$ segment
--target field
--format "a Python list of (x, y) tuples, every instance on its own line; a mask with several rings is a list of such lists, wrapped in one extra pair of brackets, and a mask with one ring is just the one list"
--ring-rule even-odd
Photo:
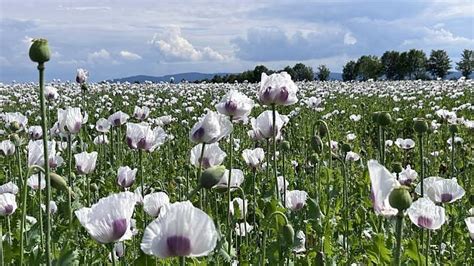
[[(472, 187), (474, 172), (474, 93), (472, 80), (439, 81), (292, 82), (264, 77), (266, 85), (283, 82), (288, 90), (274, 92), (259, 84), (168, 84), (127, 84), (50, 82), (46, 84), (46, 111), (48, 134), (48, 165), (44, 163), (41, 104), (38, 83), (0, 84), (1, 145), (0, 158), (0, 206), (2, 237), (2, 261), (8, 265), (38, 265), (51, 260), (57, 265), (119, 264), (126, 265), (264, 265), (349, 265), (389, 264), (420, 265), (473, 265), (474, 217)], [(50, 198), (55, 203), (48, 204), (48, 180), (51, 180)]]

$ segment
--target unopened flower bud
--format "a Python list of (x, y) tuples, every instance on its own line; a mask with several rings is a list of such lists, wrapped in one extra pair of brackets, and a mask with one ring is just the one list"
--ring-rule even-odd
[(326, 126), (322, 123), (320, 124), (319, 125), (318, 131), (320, 136), (324, 138), (327, 134), (328, 133), (327, 130)]
[(403, 170), (402, 164), (399, 162), (393, 162), (392, 165), (392, 171), (398, 174), (402, 172)]
[(221, 166), (215, 166), (207, 169), (202, 172), (204, 173), (202, 173), (199, 181), (202, 188), (210, 189), (216, 185), (219, 182), (223, 175), (225, 171), (226, 170), (224, 166), (220, 165)]
[(290, 145), (289, 141), (283, 141), (281, 144), (281, 146), (284, 152), (285, 151), (289, 151), (290, 149)]
[(50, 175), (51, 181), (51, 185), (57, 189), (60, 190), (66, 190), (67, 192), (68, 186), (66, 180), (61, 176), (55, 173), (51, 173)]
[(420, 134), (427, 132), (429, 128), (427, 122), (422, 118), (417, 118), (414, 122), (414, 128), (415, 132), (419, 133)]
[(319, 155), (316, 153), (314, 153), (310, 155), (309, 159), (310, 161), (313, 165), (319, 162)]
[(30, 47), (29, 52), (29, 56), (30, 58), (33, 62), (42, 63), (49, 61), (50, 57), (50, 52), (48, 44), (48, 41), (45, 39), (34, 39), (31, 46)]
[(390, 125), (392, 121), (391, 115), (387, 112), (381, 112), (378, 117), (378, 121), (379, 125), (384, 127)]
[(352, 149), (353, 148), (349, 145), (351, 144), (345, 143), (344, 142), (341, 146), (341, 151), (344, 153), (350, 152)]
[(449, 132), (452, 134), (458, 133), (458, 126), (454, 124), (453, 124), (449, 126)]
[(289, 224), (284, 225), (282, 229), (282, 234), (284, 242), (287, 248), (288, 247), (292, 247), (294, 243), (295, 232), (291, 224), (287, 223)]
[(15, 134), (11, 134), (10, 137), (10, 141), (12, 141), (15, 146), (19, 146), (20, 144), (20, 138), (18, 134), (14, 133)]
[(392, 191), (389, 196), (389, 202), (392, 207), (395, 208), (401, 212), (407, 209), (411, 206), (412, 202), (412, 199), (409, 192), (408, 191), (405, 187), (401, 186), (402, 187), (394, 188)]
[(323, 143), (321, 139), (318, 135), (311, 137), (311, 144), (313, 149), (317, 154), (321, 154), (323, 151)]
[(13, 121), (15, 122), (10, 123), (10, 129), (12, 132), (16, 132), (20, 130), (20, 128), (21, 128), (19, 123), (17, 121)]

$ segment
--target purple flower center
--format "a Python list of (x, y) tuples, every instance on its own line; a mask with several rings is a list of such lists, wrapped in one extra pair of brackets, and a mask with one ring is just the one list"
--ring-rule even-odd
[(417, 224), (421, 227), (430, 229), (432, 225), (432, 219), (429, 218), (424, 216), (420, 216), (419, 218), (418, 216)]
[(135, 149), (137, 148), (133, 145), (133, 141), (132, 138), (128, 137), (127, 136), (126, 141), (128, 145), (131, 149)]
[(119, 239), (124, 235), (127, 230), (127, 220), (125, 219), (116, 219), (118, 220), (114, 220), (112, 225), (113, 231), (112, 235), (114, 240), (118, 240)]
[(264, 102), (270, 101), (271, 93), (272, 88), (270, 86), (266, 88), (262, 96)]
[(295, 209), (295, 210), (299, 210), (303, 208), (304, 206), (305, 205), (301, 202), (300, 202), (296, 204)]
[(234, 101), (230, 100), (228, 101), (227, 101), (225, 105), (225, 109), (229, 114), (233, 114), (236, 110), (237, 109), (237, 105)]
[(82, 166), (78, 165), (77, 164), (76, 169), (79, 175), (80, 174), (85, 174), (83, 170)]
[(170, 256), (186, 256), (190, 254), (191, 252), (191, 243), (189, 238), (181, 236), (172, 236), (167, 238), (167, 245)]
[(210, 163), (209, 158), (203, 157), (201, 163), (202, 167), (206, 169), (210, 167)]
[(441, 202), (444, 203), (449, 202), (453, 199), (453, 195), (449, 193), (445, 193), (441, 194)]
[(146, 147), (146, 140), (147, 139), (143, 138), (142, 139), (141, 138), (137, 144), (137, 148), (140, 149), (145, 149)]
[(280, 88), (279, 99), (279, 100), (281, 103), (285, 103), (287, 101), (289, 94), (289, 93), (286, 87), (284, 86)]
[(115, 126), (119, 126), (121, 123), (120, 118), (117, 118), (113, 120), (113, 122)]
[(8, 215), (12, 213), (13, 211), (13, 206), (9, 204), (8, 204), (4, 207), (4, 211), (6, 215)]
[(81, 122), (76, 122), (74, 126), (73, 131), (72, 133), (76, 133), (80, 131), (82, 124)]
[(193, 139), (198, 140), (202, 140), (200, 139), (204, 136), (205, 132), (205, 129), (202, 127), (200, 127), (200, 128), (196, 130), (193, 134)]

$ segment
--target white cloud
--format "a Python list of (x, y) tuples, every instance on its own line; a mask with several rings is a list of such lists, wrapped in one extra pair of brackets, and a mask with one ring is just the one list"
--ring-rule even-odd
[(220, 61), (225, 60), (226, 57), (218, 52), (209, 47), (206, 47), (202, 49), (196, 48), (193, 45), (193, 44), (183, 37), (181, 31), (179, 27), (172, 27), (167, 29), (165, 33), (160, 36), (157, 33), (149, 43), (156, 47), (159, 52), (161, 57), (166, 61)]
[(423, 38), (410, 39), (403, 41), (402, 45), (407, 46), (414, 46), (412, 45), (423, 47), (438, 47), (442, 48), (446, 46), (461, 46), (472, 47), (474, 44), (474, 39), (467, 38), (454, 35), (453, 33), (443, 28), (437, 27), (435, 26), (434, 28), (430, 28), (426, 27), (421, 30)]
[(344, 35), (344, 44), (349, 45), (353, 45), (357, 43), (357, 40), (354, 35), (350, 32), (349, 32)]
[(139, 60), (143, 58), (139, 55), (135, 53), (124, 50), (122, 51), (120, 51), (120, 56), (125, 59), (128, 60)]
[(96, 51), (88, 54), (88, 61), (91, 63), (96, 63), (100, 62), (104, 60), (109, 60), (111, 57), (109, 52), (105, 49), (101, 49), (100, 51)]

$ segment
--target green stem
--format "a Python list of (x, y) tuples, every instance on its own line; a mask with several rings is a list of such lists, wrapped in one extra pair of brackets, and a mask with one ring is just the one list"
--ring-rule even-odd
[[(68, 134), (67, 138), (68, 142), (68, 184), (70, 188), (70, 190), (73, 190), (73, 186), (74, 184), (72, 178), (72, 138), (71, 134)], [(69, 221), (69, 226), (72, 227), (73, 216), (72, 201), (72, 197), (71, 192), (68, 193)]]
[(430, 265), (429, 264), (430, 248), (431, 236), (431, 232), (430, 230), (426, 230), (428, 231), (427, 236), (427, 244), (425, 252), (426, 262), (426, 266)]
[(112, 265), (115, 266), (116, 264), (115, 260), (114, 247), (114, 243), (110, 243), (109, 246), (110, 246), (110, 250), (112, 259)]
[(4, 223), (0, 222), (0, 266), (3, 266), (4, 264), (3, 245), (3, 233), (2, 228), (3, 224)]
[(276, 152), (277, 148), (276, 141), (276, 137), (278, 130), (276, 126), (276, 105), (274, 104), (272, 104), (272, 120), (273, 132), (272, 136), (273, 144), (273, 170), (275, 182), (275, 188), (276, 198), (279, 199), (280, 197), (278, 189), (278, 180), (277, 167)]
[(394, 263), (392, 263), (396, 266), (400, 266), (401, 264), (401, 245), (403, 226), (403, 214), (400, 210), (396, 217), (397, 221), (396, 222), (396, 247), (394, 259)]
[(23, 193), (22, 198), (22, 214), (20, 230), (21, 230), (20, 239), (20, 265), (23, 265), (24, 253), (24, 234), (26, 217), (27, 195), (28, 188), (27, 187), (27, 178), (24, 178), (22, 172), (21, 160), (20, 153), (20, 149), (18, 148), (17, 156), (19, 172), (20, 180), (22, 180), (23, 181), (22, 186)]
[(179, 260), (180, 266), (182, 266), (186, 265), (185, 259), (186, 258), (182, 256), (178, 258), (180, 259)]
[[(227, 196), (227, 229), (228, 249), (228, 254), (230, 254), (231, 250), (232, 243), (232, 239), (231, 234), (232, 236), (231, 223), (230, 205), (231, 199), (231, 185), (233, 156), (233, 132), (231, 132), (229, 136), (230, 140), (229, 141), (229, 175), (228, 179)], [(232, 115), (230, 118), (231, 122), (232, 120)]]
[(41, 206), (42, 198), (41, 187), (40, 189), (41, 183), (41, 172), (39, 172), (38, 175), (38, 181), (39, 187), (37, 191), (38, 203), (38, 212), (39, 218), (38, 216), (40, 228), (40, 250), (43, 251), (44, 245), (43, 233), (44, 227), (43, 228), (42, 210)]

